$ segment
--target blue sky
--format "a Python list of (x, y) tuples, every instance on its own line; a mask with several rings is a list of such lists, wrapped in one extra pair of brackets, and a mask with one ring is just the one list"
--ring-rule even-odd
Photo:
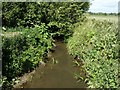
[[(120, 0), (91, 0), (92, 5), (90, 7), (89, 11), (93, 12), (97, 12), (95, 13), (99, 12), (112, 13), (110, 12), (114, 13), (118, 13), (118, 3)], [(119, 6), (120, 8), (120, 5)]]

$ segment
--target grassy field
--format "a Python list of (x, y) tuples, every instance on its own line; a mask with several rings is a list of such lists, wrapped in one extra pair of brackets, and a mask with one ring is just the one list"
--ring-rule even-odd
[(92, 19), (101, 20), (101, 21), (106, 20), (111, 22), (118, 23), (118, 16), (112, 15), (88, 15), (88, 18)]

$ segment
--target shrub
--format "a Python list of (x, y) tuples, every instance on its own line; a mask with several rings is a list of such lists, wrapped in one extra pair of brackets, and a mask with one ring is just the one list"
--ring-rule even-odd
[(2, 73), (5, 78), (6, 76), (6, 81), (3, 85), (3, 87), (6, 87), (6, 82), (11, 82), (13, 78), (17, 77), (29, 71), (29, 70), (33, 70), (39, 63), (47, 53), (50, 48), (52, 48), (52, 38), (50, 34), (48, 33), (47, 32), (47, 27), (43, 24), (44, 25), (34, 27), (34, 28), (29, 29), (25, 28), (24, 27), (24, 31), (19, 34), (20, 35), (12, 36), (13, 35), (8, 36), (4, 35), (2, 39), (3, 40), (2, 51), (3, 52), (2, 57), (3, 69), (3, 73)]
[(71, 36), (72, 32), (71, 29), (72, 31), (71, 27), (73, 27), (73, 24), (77, 22), (83, 21), (85, 18), (86, 17), (82, 14), (87, 11), (89, 7), (89, 2), (13, 2), (3, 2), (2, 13), (2, 25), (6, 27), (34, 27), (36, 25), (41, 25), (41, 23), (44, 23), (49, 26), (49, 32), (51, 32), (53, 33), (53, 37), (62, 36), (66, 38), (70, 36)]

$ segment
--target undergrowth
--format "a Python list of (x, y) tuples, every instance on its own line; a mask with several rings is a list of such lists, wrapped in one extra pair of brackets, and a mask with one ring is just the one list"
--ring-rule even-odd
[(89, 20), (88, 22), (84, 23), (75, 29), (75, 31), (72, 37), (70, 38), (69, 38), (67, 46), (68, 48), (69, 53), (75, 57), (80, 58), (81, 62), (82, 60), (84, 64), (83, 67), (84, 67), (86, 72), (87, 72), (87, 77), (85, 80), (86, 82), (89, 86), (89, 88), (116, 88), (119, 86), (118, 79), (118, 50), (119, 45), (117, 40), (118, 34), (117, 29), (117, 25), (115, 25), (112, 23), (107, 21), (103, 21)]
[(3, 33), (2, 40), (2, 53), (3, 73), (2, 71), (3, 77), (3, 88), (11, 88), (13, 82), (12, 82), (15, 78), (20, 76), (29, 71), (33, 70), (39, 63), (39, 62), (43, 60), (43, 59), (47, 54), (47, 53), (52, 46), (52, 38), (51, 34), (47, 32), (47, 28), (44, 24), (40, 26), (36, 26), (33, 28), (29, 28), (31, 29), (23, 28), (25, 29), (21, 32), (17, 31), (20, 33), (16, 35), (9, 34), (9, 36), (5, 34), (7, 34), (7, 31), (4, 35)]

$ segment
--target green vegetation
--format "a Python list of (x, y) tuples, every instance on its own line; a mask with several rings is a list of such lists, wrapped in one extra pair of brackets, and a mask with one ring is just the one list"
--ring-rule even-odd
[(105, 13), (101, 12), (97, 13), (89, 12), (89, 14), (94, 15), (102, 15), (106, 16), (107, 14), (107, 16), (112, 15), (116, 16), (120, 13)]
[(45, 25), (49, 26), (49, 32), (53, 33), (53, 37), (57, 37), (59, 36), (65, 38), (69, 38), (67, 37), (71, 36), (72, 32), (71, 28), (72, 28), (74, 23), (79, 22), (84, 20), (85, 16), (84, 17), (83, 13), (88, 10), (89, 6), (89, 2), (60, 2), (62, 3), (56, 2), (40, 2), (42, 3), (34, 2), (25, 2), (21, 3), (17, 2), (5, 2), (3, 3), (2, 12), (2, 22), (3, 20), (2, 26), (7, 27), (34, 27), (36, 25), (42, 25), (40, 24), (45, 23)]
[(119, 84), (118, 81), (118, 53), (119, 47), (118, 49), (119, 44), (117, 41), (118, 34), (117, 30), (117, 26), (110, 22), (104, 21), (88, 20), (87, 22), (83, 23), (84, 24), (80, 26), (75, 29), (75, 33), (74, 31), (73, 37), (69, 38), (67, 46), (68, 46), (68, 49), (69, 53), (75, 57), (79, 57), (83, 62), (84, 63), (83, 67), (84, 67), (87, 73), (87, 77), (85, 80), (91, 89), (92, 88), (117, 88)]
[[(43, 61), (47, 54), (54, 44), (54, 39), (61, 39), (67, 41), (68, 39), (67, 46), (69, 54), (73, 55), (73, 56), (78, 59), (74, 62), (76, 66), (82, 65), (77, 60), (81, 60), (84, 64), (83, 67), (86, 71), (87, 75), (85, 80), (90, 88), (116, 88), (119, 86), (118, 81), (118, 64), (119, 52), (120, 42), (118, 42), (119, 38), (118, 39), (119, 34), (117, 31), (118, 27), (117, 26), (117, 16), (113, 17), (113, 19), (107, 15), (100, 17), (95, 16), (94, 20), (90, 17), (86, 18), (85, 12), (89, 9), (90, 2), (60, 2), (62, 3), (54, 2), (17, 2), (2, 2), (2, 22), (3, 30), (2, 35), (2, 56), (3, 70), (2, 75), (3, 73), (3, 79), (2, 81), (4, 89), (12, 87), (17, 78), (28, 72), (33, 70), (38, 66), (40, 62), (44, 63)], [(75, 74), (75, 78), (79, 81), (84, 79), (79, 74)], [(53, 58), (51, 63), (55, 64), (60, 63)], [(102, 18), (103, 17), (107, 18), (104, 22)], [(108, 18), (112, 19), (109, 22)], [(111, 23), (114, 21), (116, 23)]]
[(95, 15), (97, 14), (93, 15), (90, 14), (88, 17), (90, 19), (94, 19), (103, 21), (104, 20), (111, 22), (118, 23), (118, 16), (114, 15)]
[(8, 80), (9, 82), (11, 81), (16, 77), (17, 77), (25, 73), (34, 69), (39, 63), (47, 53), (50, 48), (52, 48), (52, 36), (48, 33), (47, 32), (47, 27), (44, 25), (40, 26), (37, 26), (33, 28), (30, 29), (24, 28), (24, 31), (19, 34), (20, 35), (12, 36), (13, 35), (8, 36), (4, 35), (3, 38), (2, 52), (3, 52), (2, 56), (3, 62), (3, 73), (2, 73), (4, 77), (4, 81), (3, 88), (8, 87), (9, 85)]
[[(86, 20), (85, 19), (85, 17), (83, 13), (84, 13), (88, 10), (89, 6), (89, 2), (60, 2), (62, 3), (54, 2), (7, 2), (3, 2), (2, 5), (2, 24), (3, 28), (2, 37), (2, 47), (3, 55), (2, 53), (3, 67), (3, 88), (11, 88), (15, 79), (23, 74), (32, 70), (40, 63), (47, 54), (50, 48), (51, 50), (53, 43), (53, 39), (63, 39), (65, 40), (70, 37), (73, 33), (72, 27), (73, 28), (75, 23)], [(53, 63), (59, 63), (55, 60), (53, 60)]]

